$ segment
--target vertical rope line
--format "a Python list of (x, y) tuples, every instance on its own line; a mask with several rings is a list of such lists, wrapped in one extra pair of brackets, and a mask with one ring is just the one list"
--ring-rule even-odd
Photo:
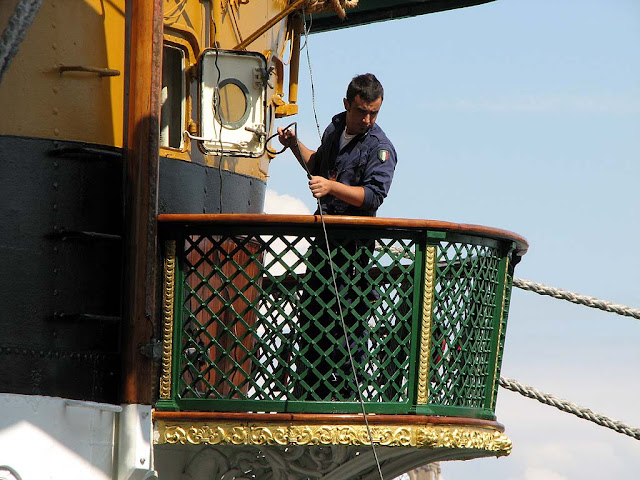
[(337, 303), (342, 327), (354, 380), (357, 388), (359, 401), (366, 427), (368, 436), (379, 474), (381, 480), (384, 480), (376, 449), (373, 441), (372, 432), (369, 424), (362, 394), (362, 387), (358, 377), (356, 368), (350, 344), (348, 333), (345, 322), (340, 298), (337, 286), (336, 278), (326, 226), (319, 198), (317, 199), (325, 241), (329, 262), (331, 273), (332, 281)]
[(304, 46), (308, 64), (308, 68), (310, 77), (311, 92), (312, 100), (312, 108), (316, 125), (318, 136), (321, 139), (322, 136), (320, 130), (315, 103), (315, 93), (313, 77), (311, 64), (309, 50), (308, 36), (309, 30), (308, 30), (306, 21), (305, 4), (302, 4), (303, 28), (305, 38), (305, 42)]
[(220, 151), (218, 164), (219, 186), (219, 213), (223, 213), (223, 181), (222, 166), (224, 150), (222, 139), (222, 115), (219, 111), (220, 105), (220, 97), (219, 86), (221, 79), (221, 71), (218, 64), (219, 48), (217, 40), (217, 27), (215, 21), (213, 22), (214, 30), (213, 44), (215, 51), (215, 62), (214, 62), (218, 75), (216, 86), (214, 90), (214, 120), (216, 112), (218, 112), (219, 130), (219, 136), (218, 140), (220, 145)]
[[(320, 199), (316, 198), (318, 209), (320, 213), (321, 221), (330, 268), (333, 286), (337, 303), (342, 327), (354, 380), (358, 391), (358, 397), (367, 431), (368, 436), (378, 471), (380, 479), (384, 480), (379, 459), (377, 453), (373, 440), (372, 432), (369, 424), (362, 394), (362, 388), (357, 373), (342, 309), (341, 300), (339, 296), (329, 240)], [(315, 92), (309, 52), (308, 39), (308, 33), (304, 3), (303, 2), (302, 10), (306, 52), (310, 78), (312, 98), (312, 106), (318, 134), (320, 140), (322, 139), (315, 104)], [(311, 178), (311, 174), (303, 158), (302, 163), (306, 171), (309, 178)], [(298, 141), (297, 132), (296, 133), (296, 145)], [(299, 145), (296, 146), (300, 152)]]

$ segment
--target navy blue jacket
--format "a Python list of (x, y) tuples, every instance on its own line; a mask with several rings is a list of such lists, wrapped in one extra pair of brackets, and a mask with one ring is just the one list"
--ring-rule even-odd
[(352, 206), (330, 195), (320, 198), (323, 214), (371, 216), (375, 216), (377, 210), (387, 195), (391, 185), (397, 160), (396, 152), (392, 144), (379, 126), (375, 124), (365, 133), (357, 136), (340, 151), (340, 137), (346, 125), (346, 111), (333, 117), (332, 121), (323, 134), (321, 145), (316, 152), (314, 169), (310, 174), (327, 178), (333, 178), (337, 181), (346, 185), (363, 187), (365, 195), (363, 205), (359, 207)]

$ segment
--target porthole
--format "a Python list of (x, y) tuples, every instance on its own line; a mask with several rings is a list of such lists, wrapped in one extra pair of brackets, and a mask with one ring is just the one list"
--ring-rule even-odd
[(199, 147), (207, 154), (259, 157), (264, 154), (266, 135), (266, 108), (268, 71), (266, 65), (266, 59), (261, 53), (208, 49), (203, 52), (200, 61), (200, 88), (198, 113), (200, 130), (198, 137), (190, 136), (200, 142)]
[(213, 100), (214, 104), (213, 107), (216, 118), (223, 127), (233, 130), (240, 128), (245, 125), (251, 110), (251, 101), (249, 91), (245, 85), (240, 81), (234, 78), (228, 78), (220, 82)]

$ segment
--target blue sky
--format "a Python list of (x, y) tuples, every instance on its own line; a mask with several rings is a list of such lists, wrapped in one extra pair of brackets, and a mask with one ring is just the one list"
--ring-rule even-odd
[[(640, 168), (640, 3), (636, 0), (499, 0), (486, 5), (314, 35), (308, 38), (317, 112), (321, 130), (341, 108), (347, 83), (353, 75), (373, 71), (385, 86), (385, 99), (378, 122), (395, 144), (399, 159), (394, 184), (378, 216), (445, 220), (506, 228), (527, 237), (531, 249), (517, 269), (515, 276), (640, 308), (640, 257), (637, 248), (640, 232), (638, 188)], [(640, 368), (640, 321), (516, 290), (513, 295), (502, 374), (640, 428), (638, 372)], [(495, 478), (514, 480), (636, 479), (640, 470), (640, 442), (501, 389), (496, 412), (514, 443), (513, 453), (506, 458), (442, 464), (444, 479)], [(268, 185), (272, 200), (292, 195), (312, 211), (315, 203), (307, 188), (304, 174), (288, 152), (272, 160)], [(309, 74), (303, 51), (300, 80), (299, 137), (311, 148), (319, 144), (311, 102)], [(286, 211), (278, 202), (271, 202), (270, 211)]]

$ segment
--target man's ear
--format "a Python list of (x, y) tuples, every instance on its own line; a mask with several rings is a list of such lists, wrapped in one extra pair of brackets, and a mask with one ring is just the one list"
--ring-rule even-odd
[(349, 111), (350, 107), (350, 105), (347, 99), (345, 98), (343, 98), (343, 102), (345, 110), (348, 111)]

